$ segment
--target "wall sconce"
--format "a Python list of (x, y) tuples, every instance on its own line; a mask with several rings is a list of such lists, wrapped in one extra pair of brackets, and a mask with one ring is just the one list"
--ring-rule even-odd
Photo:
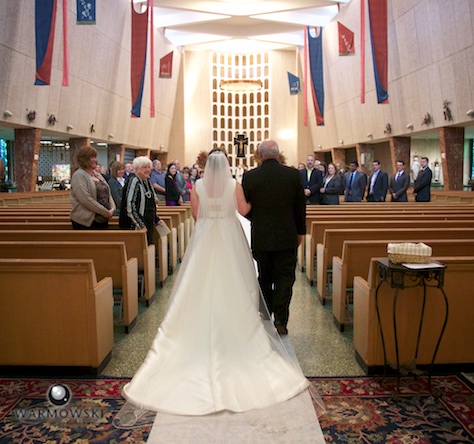
[(391, 134), (392, 130), (391, 124), (389, 123), (387, 123), (384, 131), (384, 134)]
[(73, 130), (74, 129), (73, 125), (69, 124), (67, 124), (67, 130)]
[(13, 113), (11, 111), (7, 110), (4, 111), (4, 116), (5, 118), (10, 117), (12, 117)]
[(322, 145), (319, 144), (318, 147), (318, 149), (322, 149)]
[(373, 136), (371, 132), (370, 132), (368, 133), (367, 134), (367, 138), (372, 138), (372, 136)]
[(50, 116), (49, 114), (48, 120), (48, 124), (50, 125), (54, 125), (57, 121), (56, 117), (52, 114)]
[(95, 133), (95, 129), (94, 124), (91, 124), (90, 127), (90, 133)]
[(339, 141), (340, 145), (343, 145), (344, 143), (343, 139), (340, 139)]
[(29, 123), (33, 122), (35, 120), (36, 116), (36, 111), (29, 111), (26, 116)]
[(471, 109), (467, 111), (466, 114), (466, 115), (470, 117), (474, 117), (474, 109)]
[(453, 120), (452, 115), (450, 108), (451, 102), (447, 100), (444, 100), (443, 103), (443, 109), (444, 119), (447, 121), (451, 121)]
[(113, 139), (114, 137), (115, 136), (111, 133), (109, 133), (108, 136), (109, 139)]
[(429, 125), (431, 122), (431, 115), (428, 113), (427, 112), (421, 124), (422, 125)]
[(164, 145), (160, 145), (159, 150), (160, 154), (164, 149)]
[(412, 123), (408, 123), (410, 124), (407, 124), (406, 128), (410, 130), (413, 130), (414, 126)]

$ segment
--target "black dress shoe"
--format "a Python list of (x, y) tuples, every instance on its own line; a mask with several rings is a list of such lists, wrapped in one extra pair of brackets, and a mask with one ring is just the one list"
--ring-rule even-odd
[(288, 334), (288, 330), (287, 330), (286, 326), (282, 325), (277, 325), (276, 327), (279, 335), (286, 335)]

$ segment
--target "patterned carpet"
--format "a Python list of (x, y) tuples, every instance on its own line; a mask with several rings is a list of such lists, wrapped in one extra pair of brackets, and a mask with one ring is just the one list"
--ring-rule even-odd
[[(382, 385), (380, 379), (367, 377), (347, 378), (310, 378), (314, 386), (322, 395), (327, 411), (319, 420), (327, 443), (418, 443), (423, 444), (444, 443), (474, 443), (474, 387), (461, 376), (433, 376), (433, 387), (442, 390), (443, 396), (437, 399), (429, 394), (426, 378), (402, 378), (400, 399), (396, 402), (391, 399), (395, 385), (395, 379), (387, 378)], [(129, 379), (100, 379), (0, 379), (0, 443), (106, 443), (135, 443), (146, 442), (151, 429), (149, 424), (130, 430), (117, 430), (112, 424), (112, 419), (123, 404), (119, 390)]]

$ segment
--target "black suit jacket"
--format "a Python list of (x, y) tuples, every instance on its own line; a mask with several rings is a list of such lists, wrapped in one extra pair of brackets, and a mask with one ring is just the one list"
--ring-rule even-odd
[(365, 191), (367, 184), (367, 178), (365, 174), (357, 170), (356, 169), (350, 192), (348, 188), (351, 174), (349, 170), (344, 176), (345, 202), (361, 202), (364, 196)]
[(373, 174), (369, 177), (367, 184), (367, 199), (368, 201), (372, 200), (377, 202), (381, 201), (385, 201), (388, 188), (388, 174), (380, 170), (377, 176), (374, 184), (373, 193), (370, 193), (371, 183), (372, 178)]
[(246, 198), (253, 206), (247, 217), (251, 222), (251, 237), (252, 249), (258, 251), (275, 251), (295, 248), (299, 245), (297, 235), (304, 235), (306, 231), (305, 219), (306, 213), (306, 201), (298, 172), (296, 169), (281, 165), (277, 159), (267, 159), (258, 167), (243, 174), (242, 184)]
[(410, 179), (408, 175), (404, 172), (399, 178), (397, 182), (396, 178), (396, 174), (390, 179), (389, 190), (390, 194), (396, 194), (397, 199), (390, 198), (392, 202), (408, 202), (407, 194), (407, 190), (410, 184)]
[(307, 170), (305, 169), (299, 171), (300, 175), (301, 183), (304, 189), (308, 189), (311, 191), (311, 195), (307, 199), (307, 203), (312, 204), (316, 204), (320, 203), (321, 197), (319, 191), (323, 183), (322, 173), (319, 169), (315, 168), (311, 172), (310, 178), (308, 181), (307, 174)]
[(430, 202), (430, 190), (432, 178), (432, 172), (430, 168), (426, 166), (426, 169), (419, 172), (414, 184), (414, 188), (413, 190), (416, 194), (416, 201), (421, 202)]

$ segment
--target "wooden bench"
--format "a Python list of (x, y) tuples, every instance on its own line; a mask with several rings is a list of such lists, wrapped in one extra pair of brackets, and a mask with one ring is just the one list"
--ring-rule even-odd
[[(344, 326), (346, 322), (347, 298), (347, 294), (353, 291), (353, 280), (355, 276), (361, 276), (367, 279), (371, 258), (375, 257), (387, 256), (387, 243), (392, 242), (392, 238), (388, 238), (383, 240), (351, 241), (344, 241), (342, 252), (342, 257), (333, 257), (332, 296), (332, 310), (335, 322), (341, 331), (344, 331)], [(429, 239), (425, 237), (425, 234), (419, 234), (415, 237), (396, 240), (396, 242), (423, 242), (432, 247), (433, 256), (467, 256), (474, 253), (474, 230), (469, 234), (471, 238), (452, 239), (448, 238), (450, 236), (461, 237), (463, 236), (455, 230), (447, 233), (441, 230), (436, 232), (437, 238)]]
[(124, 230), (88, 230), (84, 231), (68, 229), (64, 230), (53, 228), (54, 222), (48, 231), (44, 226), (42, 230), (40, 227), (33, 224), (37, 229), (33, 230), (28, 229), (30, 224), (25, 224), (21, 229), (10, 226), (8, 230), (0, 223), (0, 241), (33, 241), (56, 242), (62, 241), (73, 242), (124, 242), (126, 246), (127, 258), (137, 258), (139, 274), (143, 274), (144, 286), (144, 295), (147, 306), (151, 303), (156, 289), (155, 246), (147, 244), (146, 233), (142, 231)]
[(63, 374), (68, 370), (98, 374), (109, 361), (114, 343), (113, 310), (113, 290), (111, 278), (105, 278), (98, 282), (96, 278), (94, 263), (91, 259), (82, 260), (68, 259), (0, 259), (0, 317), (0, 372), (5, 373), (12, 373), (16, 375), (27, 368), (33, 373), (53, 367), (60, 367), (59, 371)]
[[(319, 270), (326, 270), (332, 261), (332, 257), (326, 258), (328, 261), (323, 264), (320, 260), (318, 252), (325, 252), (317, 245), (323, 242), (324, 233), (326, 229), (374, 228), (372, 229), (383, 228), (415, 228), (419, 227), (434, 228), (438, 227), (443, 228), (455, 227), (459, 228), (466, 227), (474, 227), (474, 219), (462, 220), (445, 220), (418, 218), (401, 218), (389, 220), (365, 221), (354, 221), (350, 220), (334, 222), (332, 221), (312, 222), (310, 245), (307, 255), (307, 267), (306, 271), (309, 282), (313, 285), (314, 281), (314, 264), (315, 256), (318, 263), (318, 279), (320, 275)], [(323, 288), (321, 282), (321, 287), (318, 283), (318, 291)]]
[(97, 279), (101, 280), (106, 277), (111, 277), (113, 282), (114, 295), (120, 296), (122, 309), (122, 322), (127, 334), (133, 327), (138, 317), (138, 263), (136, 258), (127, 259), (125, 242), (58, 242), (24, 241), (0, 241), (0, 258), (59, 259), (90, 259), (94, 261)]
[[(444, 366), (444, 370), (455, 371), (471, 371), (474, 367), (474, 333), (472, 326), (474, 315), (474, 299), (471, 292), (474, 287), (474, 257), (432, 257), (447, 265), (444, 276), (444, 287), (449, 303), (449, 314), (446, 329), (438, 351), (435, 366)], [(378, 281), (377, 258), (372, 258), (367, 281), (358, 275), (354, 279), (354, 328), (353, 339), (357, 359), (367, 374), (379, 372), (384, 362), (380, 334), (375, 307), (375, 292)], [(400, 292), (397, 311), (400, 354), (400, 362), (406, 362), (413, 358), (414, 345), (418, 332), (418, 326), (421, 303), (422, 288), (418, 286)], [(427, 291), (427, 300), (418, 364), (429, 364), (444, 318), (444, 302), (439, 290), (430, 287)], [(388, 338), (393, 338), (393, 321), (391, 312), (394, 290), (384, 283), (379, 290), (379, 303), (384, 331), (388, 362), (394, 362), (394, 342)]]

